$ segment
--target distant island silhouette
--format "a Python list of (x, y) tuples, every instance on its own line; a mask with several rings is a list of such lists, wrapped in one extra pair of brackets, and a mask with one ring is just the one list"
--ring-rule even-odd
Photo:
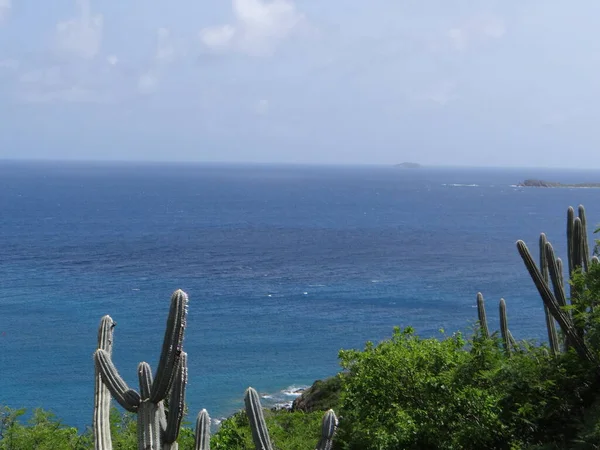
[(401, 162), (403, 163), (396, 164), (395, 167), (400, 168), (401, 168), (415, 169), (423, 167), (420, 164), (412, 162)]
[(600, 188), (600, 183), (579, 183), (573, 184), (563, 183), (548, 181), (537, 179), (527, 179), (517, 185), (517, 186), (522, 187), (533, 187), (556, 188)]

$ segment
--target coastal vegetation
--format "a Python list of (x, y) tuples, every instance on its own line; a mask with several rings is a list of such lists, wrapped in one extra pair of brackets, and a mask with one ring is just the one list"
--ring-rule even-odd
[[(547, 344), (517, 339), (518, 330), (510, 330), (510, 301), (498, 300), (499, 331), (490, 330), (487, 321), (491, 303), (480, 293), (473, 297), (479, 311), (469, 336), (441, 331), (438, 337), (422, 338), (411, 328), (394, 328), (391, 337), (379, 343), (367, 342), (364, 348), (339, 351), (341, 373), (331, 379), (318, 381), (297, 400), (291, 410), (262, 410), (257, 392), (249, 387), (245, 396), (245, 409), (224, 420), (210, 439), (210, 448), (221, 450), (271, 449), (290, 450), (328, 449), (349, 450), (452, 449), (600, 449), (600, 264), (587, 240), (585, 209), (567, 209), (567, 251), (565, 267), (544, 234), (540, 235), (538, 263), (524, 242), (517, 242), (518, 251), (542, 299), (548, 334)], [(0, 450), (33, 449), (209, 449), (208, 414), (200, 411), (195, 427), (185, 419), (186, 356), (182, 346), (188, 298), (178, 290), (173, 297), (159, 366), (154, 377), (145, 363), (139, 363), (140, 392), (127, 387), (110, 361), (113, 327), (108, 315), (101, 321), (96, 359), (96, 390), (93, 427), (82, 433), (66, 425), (46, 411), (36, 410), (24, 421), (25, 410), (0, 409)], [(121, 412), (110, 403), (112, 397), (127, 411)]]

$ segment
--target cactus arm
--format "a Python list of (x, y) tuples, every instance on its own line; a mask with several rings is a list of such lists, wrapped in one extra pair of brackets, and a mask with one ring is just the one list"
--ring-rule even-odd
[(511, 347), (510, 342), (508, 326), (506, 310), (506, 302), (502, 297), (499, 304), (500, 324), (501, 333), (503, 342), (504, 349), (507, 356), (510, 356), (510, 351)]
[(205, 408), (197, 415), (195, 434), (195, 450), (210, 450), (210, 418)]
[(477, 295), (477, 303), (478, 317), (480, 329), (483, 337), (487, 339), (489, 336), (489, 330), (488, 326), (483, 295), (482, 295), (480, 291)]
[(167, 422), (164, 434), (163, 439), (166, 444), (173, 444), (177, 439), (185, 408), (185, 391), (187, 380), (187, 354), (182, 351), (176, 374), (171, 390), (169, 400), (169, 408), (167, 416)]
[(331, 408), (324, 416), (322, 421), (321, 434), (321, 438), (315, 450), (331, 450), (333, 445), (333, 438), (337, 429), (338, 421), (334, 412)]
[(165, 398), (169, 390), (175, 374), (182, 349), (183, 338), (186, 322), (188, 299), (187, 294), (181, 290), (176, 290), (171, 297), (171, 305), (159, 363), (151, 392), (150, 399), (153, 403), (157, 403)]
[(106, 351), (102, 349), (98, 349), (95, 353), (95, 363), (101, 375), (103, 383), (107, 387), (114, 398), (122, 407), (131, 412), (136, 412), (140, 404), (140, 395), (135, 391), (129, 388), (125, 382), (119, 374), (110, 357)]
[(252, 435), (256, 450), (273, 450), (264, 417), (258, 394), (251, 386), (246, 391), (244, 400), (246, 412), (251, 426)]
[(587, 272), (589, 268), (590, 259), (589, 252), (587, 229), (587, 222), (586, 218), (585, 209), (583, 205), (578, 205), (578, 216), (581, 222), (582, 232), (582, 247), (583, 269)]
[(140, 391), (140, 395), (142, 400), (147, 400), (149, 399), (152, 383), (152, 374), (150, 366), (147, 362), (141, 362), (138, 366), (138, 375)]
[[(95, 386), (93, 423), (94, 437), (94, 450), (112, 450), (112, 443), (110, 429), (110, 409), (111, 401), (110, 392), (104, 384), (99, 369), (95, 366)], [(98, 348), (104, 350), (110, 355), (112, 350), (115, 323), (110, 316), (106, 315), (101, 320), (98, 333)]]
[[(578, 354), (584, 359), (597, 364), (596, 357), (578, 335), (572, 324), (568, 315), (563, 311), (558, 302), (546, 283), (544, 283), (543, 278), (539, 270), (536, 266), (526, 245), (523, 241), (519, 240), (517, 244), (518, 251), (542, 299), (548, 308), (575, 349)], [(596, 368), (597, 371), (600, 375), (600, 368)]]

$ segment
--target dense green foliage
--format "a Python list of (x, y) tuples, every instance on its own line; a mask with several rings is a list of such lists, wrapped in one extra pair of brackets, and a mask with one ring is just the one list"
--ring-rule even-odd
[(549, 357), (546, 348), (522, 344), (522, 350), (507, 358), (499, 341), (477, 337), (467, 343), (460, 334), (442, 339), (421, 339), (410, 329), (396, 329), (392, 338), (375, 346), (369, 342), (364, 351), (342, 351), (340, 355), (343, 367), (351, 373), (345, 378), (340, 414), (343, 418), (338, 435), (338, 448), (347, 449), (510, 449), (550, 443), (562, 446), (575, 437), (582, 421), (582, 409), (593, 399), (592, 392), (593, 371), (570, 352), (556, 359)]

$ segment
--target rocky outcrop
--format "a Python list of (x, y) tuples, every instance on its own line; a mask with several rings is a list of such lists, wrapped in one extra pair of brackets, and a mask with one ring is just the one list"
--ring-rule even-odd
[(421, 168), (421, 165), (417, 163), (411, 162), (402, 162), (404, 163), (396, 164), (395, 167), (400, 168), (407, 168), (412, 169)]
[(600, 188), (600, 183), (588, 183), (570, 184), (566, 184), (555, 182), (546, 181), (537, 179), (527, 179), (516, 186), (523, 187), (544, 187), (548, 188), (552, 187), (555, 188), (559, 187), (566, 188)]
[(341, 385), (342, 381), (339, 375), (327, 379), (315, 381), (312, 386), (304, 391), (300, 396), (296, 398), (292, 404), (291, 411), (301, 411), (305, 412), (324, 411), (337, 408), (341, 391)]

